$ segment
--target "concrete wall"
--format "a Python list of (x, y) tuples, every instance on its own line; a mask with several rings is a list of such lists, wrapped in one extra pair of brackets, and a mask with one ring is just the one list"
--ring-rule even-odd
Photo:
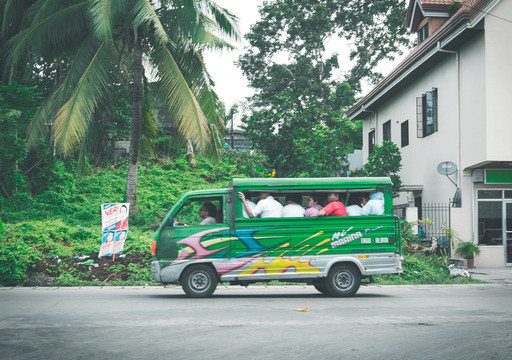
[(487, 153), (486, 148), (487, 144), (486, 107), (486, 88), (485, 67), (486, 61), (484, 49), (485, 49), (484, 34), (480, 34), (460, 50), (460, 119), (453, 119), (459, 121), (460, 125), (460, 144), (461, 148), (460, 159), (457, 163), (459, 171), (483, 162), (487, 159)]
[(487, 158), (491, 160), (512, 160), (512, 146), (509, 145), (512, 132), (512, 123), (510, 113), (510, 107), (512, 95), (512, 70), (511, 66), (512, 50), (511, 41), (512, 23), (503, 19), (512, 19), (512, 0), (505, 1), (501, 0), (493, 9), (490, 16), (485, 16), (485, 71), (486, 81), (485, 86), (486, 98), (487, 140)]
[[(445, 177), (437, 173), (437, 165), (443, 161), (452, 161), (456, 163), (458, 150), (457, 137), (457, 123), (453, 117), (457, 112), (457, 69), (454, 55), (449, 55), (445, 60), (427, 73), (420, 79), (406, 88), (389, 101), (367, 120), (363, 123), (364, 139), (363, 149), (367, 160), (368, 152), (368, 132), (374, 128), (376, 133), (376, 144), (382, 143), (382, 124), (391, 119), (391, 138), (400, 148), (401, 138), (401, 123), (408, 119), (409, 122), (409, 145), (401, 149), (403, 167), (400, 175), (404, 185), (423, 185), (424, 190), (423, 197), (423, 202), (447, 202), (453, 195), (455, 191), (454, 185)], [(433, 88), (438, 88), (438, 132), (423, 138), (417, 138), (416, 98), (420, 96)], [(457, 181), (456, 176), (452, 176), (453, 181)]]
[(504, 246), (479, 246), (480, 251), (480, 255), (476, 256), (474, 264), (476, 268), (497, 267), (501, 267), (505, 266), (504, 251)]

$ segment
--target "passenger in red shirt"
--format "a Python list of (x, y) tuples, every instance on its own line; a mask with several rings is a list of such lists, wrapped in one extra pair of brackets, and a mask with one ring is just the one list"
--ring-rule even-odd
[(318, 216), (347, 216), (346, 208), (345, 207), (343, 203), (339, 201), (339, 195), (335, 193), (329, 193), (327, 197), (328, 203), (325, 207), (324, 207), (318, 212)]

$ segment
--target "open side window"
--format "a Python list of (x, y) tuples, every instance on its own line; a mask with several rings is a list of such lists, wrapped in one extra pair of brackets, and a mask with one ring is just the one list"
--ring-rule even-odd
[(189, 198), (177, 211), (174, 216), (174, 226), (210, 225), (223, 224), (225, 223), (225, 201), (223, 196), (216, 196), (214, 197), (210, 196), (208, 197), (197, 197)]
[[(356, 205), (361, 205), (362, 202), (362, 198), (369, 199), (370, 195), (375, 192), (381, 192), (385, 193), (388, 191), (379, 187), (372, 187), (372, 188), (328, 189), (282, 189), (269, 191), (268, 189), (259, 189), (247, 191), (244, 191), (246, 199), (256, 204), (259, 200), (259, 192), (269, 192), (272, 197), (284, 206), (286, 205), (286, 197), (289, 195), (295, 195), (295, 198), (299, 199), (297, 203), (306, 209), (307, 209), (309, 197), (314, 194), (319, 200), (319, 205), (323, 207), (327, 204), (327, 195), (333, 192), (339, 194), (339, 199), (345, 206)], [(249, 218), (246, 214), (245, 210), (241, 201), (237, 199), (237, 218)], [(387, 198), (385, 194), (383, 198)]]

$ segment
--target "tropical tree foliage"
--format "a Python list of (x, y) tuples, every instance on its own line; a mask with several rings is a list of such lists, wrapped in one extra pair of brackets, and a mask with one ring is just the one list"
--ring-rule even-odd
[(0, 191), (1, 196), (8, 197), (19, 191), (25, 191), (29, 190), (26, 181), (23, 176), (23, 164), (28, 154), (24, 137), (26, 127), (31, 118), (31, 113), (35, 107), (34, 103), (38, 98), (37, 94), (34, 88), (23, 87), (18, 84), (13, 84), (10, 86), (0, 86)]
[[(381, 60), (390, 58), (408, 43), (403, 19), (405, 14), (405, 2), (400, 0), (285, 0), (265, 3), (260, 10), (261, 20), (253, 26), (247, 36), (250, 46), (239, 59), (239, 65), (257, 93), (249, 100), (253, 113), (243, 119), (246, 131), (255, 146), (268, 155), (279, 176), (324, 175), (336, 175), (342, 169), (345, 155), (361, 142), (359, 125), (347, 122), (343, 115), (346, 108), (354, 103), (356, 94), (361, 90), (361, 80), (366, 79), (377, 82), (382, 76), (375, 72), (375, 66)], [(327, 48), (327, 42), (338, 38), (336, 53)]]
[[(52, 138), (57, 154), (70, 154), (80, 143), (82, 158), (91, 146), (98, 123), (108, 121), (108, 112), (115, 90), (123, 86), (130, 89), (132, 110), (130, 156), (127, 183), (126, 199), (136, 209), (136, 190), (140, 141), (153, 139), (156, 133), (155, 120), (153, 114), (154, 95), (158, 95), (163, 112), (171, 116), (181, 135), (201, 151), (205, 151), (219, 144), (217, 126), (221, 124), (218, 98), (212, 90), (212, 82), (202, 61), (201, 50), (207, 47), (220, 48), (228, 44), (215, 34), (228, 38), (237, 38), (236, 17), (209, 0), (128, 0), (120, 1), (98, 0), (43, 0), (16, 2), (5, 0), (0, 2), (2, 13), (2, 32), (10, 36), (6, 46), (7, 56), (3, 64), (5, 80), (24, 79), (27, 68), (33, 74), (39, 63), (43, 62), (42, 68), (51, 68), (58, 75), (50, 93), (36, 113), (29, 129), (29, 142), (34, 145), (42, 134)], [(144, 62), (153, 70), (152, 75), (158, 85), (156, 93), (150, 91), (149, 80), (144, 69)]]
[(359, 174), (362, 176), (366, 176), (377, 177), (382, 176), (391, 177), (393, 184), (393, 192), (396, 197), (401, 189), (402, 183), (399, 174), (402, 167), (401, 160), (402, 159), (400, 150), (394, 142), (390, 141), (384, 141), (381, 145), (376, 144), (374, 152), (369, 155), (367, 163), (363, 167)]

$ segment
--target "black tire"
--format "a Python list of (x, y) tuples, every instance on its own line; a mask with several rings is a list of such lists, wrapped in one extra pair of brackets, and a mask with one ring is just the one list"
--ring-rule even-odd
[(180, 283), (184, 291), (189, 297), (200, 298), (210, 297), (214, 292), (218, 283), (217, 275), (210, 265), (194, 265), (185, 269), (181, 277)]
[(356, 267), (352, 265), (348, 264), (342, 264), (340, 265), (336, 265), (330, 270), (326, 280), (326, 288), (329, 295), (336, 297), (344, 297), (353, 296), (358, 290), (360, 286), (361, 282), (361, 277), (360, 273)]
[(313, 285), (317, 291), (318, 291), (323, 294), (329, 294), (327, 290), (327, 288), (325, 284), (325, 279), (323, 279), (323, 282), (314, 283)]

